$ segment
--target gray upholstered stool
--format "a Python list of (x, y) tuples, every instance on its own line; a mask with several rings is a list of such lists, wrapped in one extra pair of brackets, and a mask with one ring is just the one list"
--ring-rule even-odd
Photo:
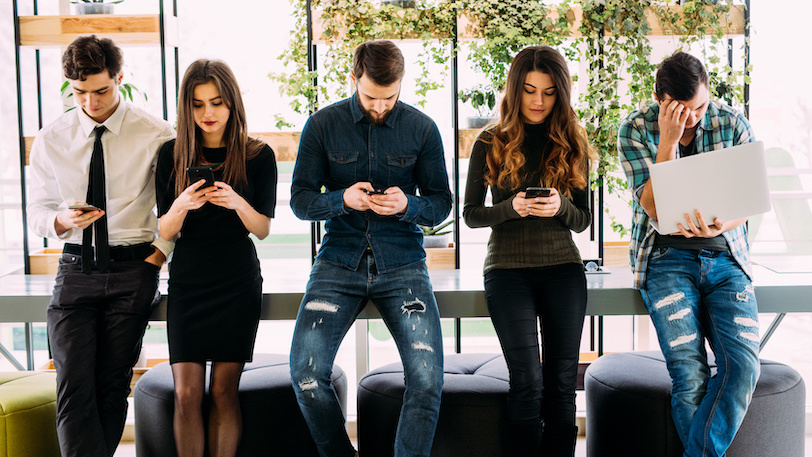
[[(587, 369), (585, 379), (587, 410), (587, 452), (590, 457), (622, 456), (631, 457), (679, 457), (683, 455), (683, 449), (671, 417), (670, 395), (671, 383), (662, 355), (659, 351), (609, 354), (602, 356)], [(727, 457), (762, 457), (767, 456), (804, 457), (805, 411), (805, 385), (798, 372), (784, 364), (762, 360), (760, 377), (749, 408), (738, 433), (727, 453)]]
[[(431, 455), (437, 457), (491, 457), (508, 456), (502, 448), (503, 425), (508, 391), (508, 371), (503, 357), (498, 354), (451, 354), (444, 357), (444, 385), (442, 393), (440, 414)], [(361, 379), (358, 389), (358, 435), (360, 455), (378, 457), (391, 456), (403, 394), (405, 390), (403, 368), (399, 362), (380, 367), (370, 372)]]
[[(252, 362), (245, 366), (240, 382), (239, 393), (243, 424), (242, 440), (237, 455), (246, 457), (250, 456), (269, 455), (284, 457), (319, 456), (296, 401), (289, 373), (289, 355), (256, 354)], [(173, 433), (174, 385), (169, 363), (163, 363), (151, 369), (140, 378), (134, 390), (136, 452), (139, 457), (175, 457), (176, 453)], [(342, 369), (335, 364), (331, 379), (346, 416), (346, 397), (347, 379)], [(207, 390), (209, 376), (207, 372)]]

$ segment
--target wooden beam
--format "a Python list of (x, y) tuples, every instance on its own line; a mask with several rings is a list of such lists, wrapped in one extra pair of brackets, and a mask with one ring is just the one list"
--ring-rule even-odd
[[(277, 161), (295, 161), (301, 134), (301, 132), (256, 132), (249, 135), (268, 143), (275, 152)], [(464, 129), (460, 131), (460, 139), (459, 143), (460, 153), (460, 158), (470, 158), (471, 148), (481, 129)], [(25, 137), (25, 165), (29, 165), (29, 157), (34, 137)]]
[[(19, 20), (21, 45), (37, 47), (64, 46), (69, 44), (79, 35), (95, 34), (112, 38), (120, 45), (129, 44), (160, 44), (160, 16), (154, 15), (78, 15), (56, 16), (20, 16)], [(166, 42), (167, 46), (177, 46), (177, 17), (166, 15), (165, 20)]]
[(249, 136), (257, 138), (267, 143), (274, 150), (277, 162), (290, 161), (295, 161), (299, 143), (301, 136), (301, 132), (260, 132), (256, 133), (249, 133)]
[[(743, 35), (745, 26), (744, 21), (744, 15), (745, 9), (744, 5), (730, 5), (730, 18), (721, 18), (722, 25), (726, 30), (726, 35)], [(653, 8), (646, 7), (645, 14), (651, 30), (648, 36), (672, 36), (679, 35), (679, 29), (683, 23), (676, 24), (676, 30), (661, 24)], [(463, 12), (458, 19), (458, 35), (460, 39), (477, 39), (483, 37), (482, 31)], [(569, 10), (566, 14), (569, 26), (569, 37), (579, 37), (583, 36), (579, 30), (583, 21), (583, 10), (577, 6)], [(313, 27), (314, 41), (325, 42), (321, 17), (322, 12), (316, 11)], [(673, 13), (679, 13), (682, 7), (678, 5), (666, 6)], [(548, 16), (552, 19), (556, 19), (560, 16), (557, 11), (553, 9)], [(415, 32), (414, 36), (407, 36), (406, 39), (417, 39), (419, 34)], [(382, 37), (377, 38), (397, 39), (398, 37)], [(706, 6), (706, 10), (711, 10), (712, 6)], [(607, 36), (611, 34), (607, 29)]]
[(29, 158), (31, 150), (32, 145), (34, 140), (34, 137), (24, 137), (25, 147), (25, 166), (29, 165)]

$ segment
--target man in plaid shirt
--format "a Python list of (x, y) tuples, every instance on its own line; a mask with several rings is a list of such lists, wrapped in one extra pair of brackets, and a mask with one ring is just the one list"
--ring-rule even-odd
[[(635, 287), (639, 289), (654, 324), (672, 381), (672, 416), (687, 456), (724, 456), (741, 423), (756, 385), (760, 370), (757, 305), (754, 293), (744, 219), (729, 221), (705, 220), (699, 211), (685, 215), (685, 223), (679, 226), (679, 232), (667, 235), (658, 234), (648, 221), (658, 218), (648, 173), (649, 165), (754, 141), (750, 124), (744, 116), (725, 104), (710, 100), (708, 75), (701, 61), (687, 53), (678, 52), (663, 61), (657, 70), (655, 84), (656, 102), (631, 113), (619, 128), (618, 150), (629, 183), (634, 193), (634, 212), (630, 258), (635, 277)], [(716, 357), (717, 374), (711, 378), (705, 347), (706, 338)]]

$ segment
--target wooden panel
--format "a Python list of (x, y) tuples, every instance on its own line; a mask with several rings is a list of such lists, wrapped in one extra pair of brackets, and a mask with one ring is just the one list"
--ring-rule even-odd
[[(744, 19), (745, 13), (745, 9), (744, 5), (730, 5), (730, 21), (723, 17), (720, 21), (723, 27), (727, 29), (725, 33), (728, 35), (743, 35), (745, 30), (745, 24)], [(663, 26), (658, 20), (654, 11), (650, 8), (645, 9), (648, 23), (652, 29), (648, 36), (664, 36), (679, 35), (676, 30), (663, 28)], [(673, 12), (678, 12), (682, 7), (675, 5), (666, 7)], [(711, 10), (712, 6), (706, 6), (704, 9)], [(681, 27), (683, 23), (678, 23), (676, 27)]]
[[(731, 35), (743, 35), (745, 28), (744, 16), (745, 10), (744, 5), (732, 5), (730, 8), (730, 21), (726, 18), (721, 18), (721, 23), (726, 30), (726, 34)], [(678, 30), (682, 23), (677, 23), (677, 30), (666, 28), (660, 23), (654, 10), (647, 6), (645, 12), (647, 21), (651, 29), (648, 36), (668, 36), (679, 35)], [(566, 15), (570, 26), (570, 32), (569, 36), (576, 37), (583, 36), (579, 30), (583, 21), (583, 12), (580, 7), (570, 8)], [(458, 30), (460, 30), (460, 38), (482, 38), (482, 33), (471, 22), (467, 17), (461, 16), (458, 23)], [(678, 5), (666, 6), (673, 13), (679, 13), (682, 7)], [(557, 11), (553, 11), (548, 15), (552, 19), (557, 19), (559, 16)], [(706, 6), (706, 10), (711, 10), (712, 6)], [(612, 34), (607, 31), (608, 36)]]
[(436, 270), (455, 269), (455, 251), (453, 247), (449, 248), (425, 248), (426, 256), (426, 262), (427, 268)]
[[(744, 5), (732, 5), (730, 22), (722, 17), (722, 23), (727, 30), (727, 35), (744, 35)], [(482, 33), (464, 13), (458, 19), (459, 39), (471, 39), (482, 38)], [(650, 8), (646, 8), (646, 16), (651, 28), (649, 36), (666, 36), (677, 35), (676, 30), (666, 29), (660, 24), (654, 11)], [(575, 37), (583, 36), (579, 30), (582, 24), (583, 12), (580, 7), (570, 8), (566, 15), (570, 26), (570, 36)], [(324, 41), (323, 30), (321, 23), (321, 12), (316, 12), (313, 28), (314, 41)], [(559, 16), (557, 11), (553, 10), (548, 16), (552, 19), (557, 19)], [(673, 11), (679, 12), (681, 6), (674, 5), (666, 7)], [(383, 38), (395, 39), (397, 37), (378, 37)], [(712, 9), (710, 5), (705, 9)], [(420, 38), (416, 36), (410, 38)]]
[(57, 272), (58, 262), (62, 253), (62, 249), (56, 248), (44, 248), (30, 254), (29, 257), (31, 272), (31, 274), (40, 275), (55, 275)]
[(269, 144), (276, 154), (276, 160), (280, 162), (285, 161), (295, 161), (296, 156), (301, 135), (301, 132), (260, 132), (258, 133), (249, 133), (250, 136), (255, 137)]
[[(272, 147), (276, 154), (277, 161), (295, 161), (301, 134), (301, 132), (255, 132), (248, 135), (258, 138), (267, 143)], [(459, 155), (462, 160), (470, 157), (472, 145), (481, 129), (460, 129), (459, 148)], [(31, 146), (35, 137), (25, 137), (26, 153), (26, 160), (25, 164), (28, 165)]]
[(603, 259), (603, 267), (629, 267), (629, 242), (623, 241), (616, 241), (612, 242), (604, 242)]
[(471, 154), (471, 150), (474, 143), (481, 130), (482, 129), (460, 129), (459, 134), (459, 157), (462, 159), (469, 158)]
[(32, 146), (34, 139), (34, 137), (26, 137), (24, 138), (25, 144), (25, 165), (29, 165), (29, 158)]
[[(111, 37), (120, 45), (129, 44), (160, 44), (160, 20), (159, 15), (69, 15), (67, 16), (23, 16), (19, 17), (21, 45), (38, 47), (57, 46), (65, 46), (69, 44), (79, 35), (94, 34)], [(166, 42), (168, 46), (177, 46), (177, 18), (173, 16), (165, 16), (166, 26)]]

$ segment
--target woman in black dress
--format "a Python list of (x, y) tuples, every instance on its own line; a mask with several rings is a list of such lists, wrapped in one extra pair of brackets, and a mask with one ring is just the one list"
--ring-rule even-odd
[[(255, 248), (249, 233), (263, 240), (268, 234), (275, 207), (277, 173), (274, 153), (266, 144), (248, 137), (241, 93), (231, 70), (224, 62), (201, 59), (191, 64), (184, 76), (178, 100), (177, 139), (166, 143), (159, 153), (156, 176), (161, 238), (177, 240), (169, 272), (168, 326), (170, 360), (175, 384), (174, 431), (178, 455), (202, 457), (207, 446), (211, 457), (235, 456), (241, 434), (241, 418), (238, 397), (238, 386), (244, 363), (251, 360), (262, 301), (262, 278)], [(190, 183), (187, 167), (210, 166), (214, 179), (213, 187), (200, 178)], [(203, 417), (203, 401), (207, 360), (211, 362), (209, 421), (206, 427)]]

